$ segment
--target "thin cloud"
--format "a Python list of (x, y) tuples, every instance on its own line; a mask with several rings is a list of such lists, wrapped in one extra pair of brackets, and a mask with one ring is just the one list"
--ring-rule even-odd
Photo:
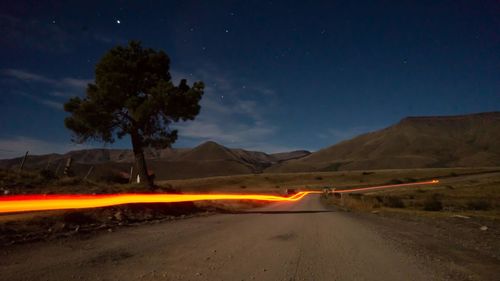
[(59, 81), (57, 81), (58, 85), (62, 86), (63, 87), (71, 87), (77, 89), (86, 89), (87, 85), (92, 82), (92, 79), (86, 79), (68, 78), (64, 78)]
[[(269, 142), (278, 131), (277, 127), (273, 125), (271, 121), (266, 118), (272, 106), (272, 99), (268, 96), (274, 94), (273, 90), (262, 87), (256, 88), (249, 86), (255, 84), (250, 81), (244, 81), (226, 74), (211, 64), (192, 73), (171, 71), (173, 82), (177, 83), (182, 78), (186, 78), (190, 82), (202, 80), (205, 84), (205, 93), (201, 102), (201, 113), (195, 120), (175, 125), (179, 132), (180, 136), (199, 141), (212, 140), (232, 147), (236, 147), (273, 152), (278, 151), (283, 151), (284, 146), (270, 144)], [(263, 103), (263, 96), (265, 96), (266, 104)]]
[(49, 100), (40, 100), (39, 102), (44, 105), (58, 110), (63, 110), (64, 107), (62, 103), (57, 102)]
[(59, 110), (63, 110), (63, 103), (48, 99), (40, 97), (26, 93), (22, 92), (19, 92), (17, 93), (32, 100), (38, 103), (51, 108)]
[(73, 91), (82, 91), (86, 88), (88, 84), (92, 82), (92, 79), (81, 79), (69, 77), (65, 77), (60, 79), (55, 79), (35, 73), (26, 71), (19, 69), (3, 69), (1, 72), (3, 75), (17, 80), (23, 82), (27, 83), (31, 83), (35, 82), (47, 84), (56, 88), (64, 90)]
[(182, 136), (204, 140), (213, 140), (218, 142), (236, 144), (246, 144), (254, 142), (259, 142), (263, 139), (271, 136), (276, 132), (276, 128), (269, 126), (256, 126), (253, 124), (248, 125), (235, 122), (229, 124), (217, 119), (205, 119), (203, 118), (193, 122), (188, 122), (181, 124), (178, 128)]
[(53, 84), (57, 82), (56, 81), (52, 79), (50, 79), (41, 75), (17, 69), (5, 69), (1, 72), (6, 76), (8, 76), (22, 81), (29, 82), (37, 82)]
[(50, 92), (49, 95), (55, 97), (65, 97), (63, 98), (69, 97), (74, 95), (67, 93), (69, 92), (54, 91), (52, 92)]
[(82, 79), (70, 77), (66, 77), (58, 79), (56, 79), (39, 74), (19, 69), (4, 69), (0, 71), (2, 75), (10, 79), (23, 83), (27, 85), (36, 84), (44, 84), (53, 89), (49, 91), (48, 95), (55, 97), (68, 97), (82, 95), (85, 91), (88, 84), (93, 81), (90, 79)]
[[(198, 70), (194, 73), (171, 72), (175, 84), (182, 78), (187, 78), (190, 83), (197, 81), (204, 81), (206, 85), (205, 94), (201, 102), (202, 109), (199, 116), (195, 121), (176, 124), (175, 128), (179, 129), (180, 136), (195, 141), (213, 140), (228, 145), (259, 150), (259, 148), (270, 152), (283, 151), (282, 146), (268, 143), (279, 130), (266, 117), (272, 107), (272, 99), (268, 96), (274, 94), (273, 90), (260, 87), (256, 89), (249, 87), (243, 87), (239, 85), (252, 85), (247, 81), (240, 81), (213, 68)], [(44, 96), (30, 94), (25, 91), (19, 93), (28, 98), (50, 108), (62, 110), (64, 104), (57, 99), (82, 94), (90, 80), (67, 77), (57, 79), (19, 69), (5, 69), (0, 72), (5, 76), (29, 85), (39, 83), (47, 84), (52, 89)], [(266, 95), (266, 104), (261, 101), (265, 99), (258, 99), (259, 95)]]

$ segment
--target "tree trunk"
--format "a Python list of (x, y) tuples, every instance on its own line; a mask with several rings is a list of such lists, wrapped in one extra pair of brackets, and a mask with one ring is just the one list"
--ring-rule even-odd
[(152, 178), (150, 177), (149, 176), (143, 150), (143, 145), (142, 140), (140, 135), (136, 132), (137, 133), (132, 133), (131, 136), (136, 165), (137, 169), (141, 182), (141, 183), (145, 183), (150, 189), (154, 189), (154, 184)]

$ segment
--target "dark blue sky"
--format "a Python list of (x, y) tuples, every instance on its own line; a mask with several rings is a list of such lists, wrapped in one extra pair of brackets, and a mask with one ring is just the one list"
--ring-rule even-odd
[[(174, 147), (192, 146), (206, 140), (214, 140), (228, 146), (273, 152), (294, 149), (316, 150), (361, 133), (385, 127), (406, 116), (459, 114), (500, 110), (500, 5), (498, 1), (160, 1), (154, 4), (143, 4), (150, 1), (76, 1), (4, 1), (0, 6), (0, 158), (16, 156), (29, 149), (35, 153), (58, 152), (90, 146), (103, 147), (100, 143), (76, 147), (70, 144), (70, 132), (64, 128), (62, 104), (72, 95), (83, 95), (86, 83), (92, 80), (95, 63), (109, 48), (132, 39), (142, 40), (144, 46), (165, 50), (172, 60), (171, 69), (174, 79), (203, 80), (207, 86), (201, 113), (196, 121), (179, 124), (180, 137)], [(130, 147), (129, 140), (124, 138), (112, 147)]]

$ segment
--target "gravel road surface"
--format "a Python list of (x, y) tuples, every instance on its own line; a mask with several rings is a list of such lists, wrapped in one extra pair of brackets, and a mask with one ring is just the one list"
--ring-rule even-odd
[(281, 202), (244, 213), (215, 215), (132, 227), (121, 228), (114, 232), (67, 239), (13, 246), (0, 251), (0, 280), (7, 280), (217, 280), (385, 280), (443, 280), (445, 275), (430, 268), (421, 256), (414, 255), (382, 236), (375, 230), (348, 214), (325, 208), (321, 203), (318, 195), (310, 195), (297, 202)]

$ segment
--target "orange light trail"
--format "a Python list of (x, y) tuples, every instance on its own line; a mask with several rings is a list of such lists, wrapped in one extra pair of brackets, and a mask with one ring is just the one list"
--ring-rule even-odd
[(334, 193), (350, 193), (363, 191), (374, 190), (390, 188), (399, 187), (411, 186), (415, 186), (433, 184), (439, 183), (439, 180), (433, 180), (429, 181), (419, 182), (410, 183), (396, 184), (379, 186), (350, 189), (342, 190), (336, 190), (332, 192)]
[[(283, 201), (298, 201), (309, 194), (314, 194), (323, 193), (320, 191), (301, 191), (292, 196), (286, 197), (276, 195), (256, 194), (109, 194), (87, 195), (24, 195), (0, 196), (0, 213), (25, 212), (55, 210), (95, 208), (136, 203), (169, 203), (214, 200), (247, 200), (270, 201), (276, 202)], [(424, 185), (439, 183), (437, 179), (432, 181), (398, 184), (333, 191), (333, 193), (347, 193), (381, 189), (398, 187)]]
[(89, 195), (17, 195), (0, 197), (0, 213), (22, 212), (52, 210), (75, 209), (95, 208), (134, 203), (168, 203), (209, 200), (247, 200), (270, 201), (298, 201), (308, 194), (313, 193), (321, 193), (318, 191), (304, 191), (288, 197), (274, 195), (252, 194), (111, 194)]

